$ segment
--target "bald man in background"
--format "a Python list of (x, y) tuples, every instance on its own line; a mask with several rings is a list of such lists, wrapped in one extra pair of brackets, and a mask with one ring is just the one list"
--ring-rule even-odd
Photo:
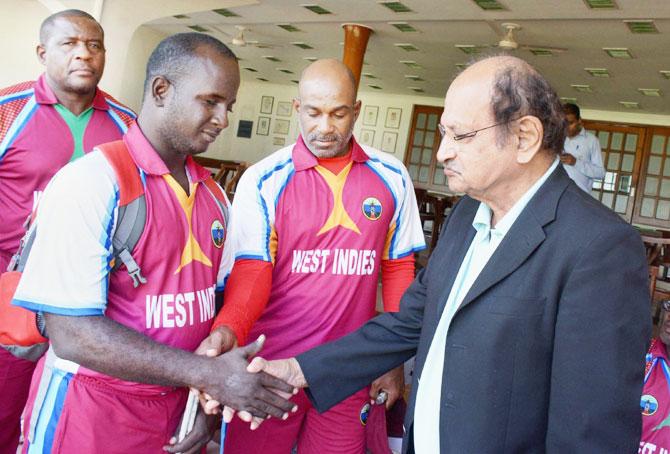
[[(390, 155), (357, 143), (351, 134), (362, 104), (356, 98), (356, 83), (350, 70), (338, 60), (319, 60), (303, 71), (299, 86), (299, 97), (294, 100), (301, 133), (296, 143), (279, 150), (248, 169), (239, 182), (233, 205), (231, 234), (233, 248), (237, 252), (235, 265), (226, 287), (225, 304), (215, 322), (213, 332), (200, 348), (222, 351), (264, 332), (268, 337), (263, 357), (276, 358), (292, 356), (352, 332), (375, 315), (378, 276), (381, 270), (384, 310), (394, 312), (398, 310), (400, 297), (414, 277), (414, 252), (425, 248), (412, 182), (404, 166)], [(268, 420), (253, 432), (238, 418), (230, 425), (225, 447), (226, 454), (270, 453), (287, 454), (296, 444), (299, 453), (365, 453), (365, 425), (370, 399), (375, 399), (382, 390), (388, 394), (388, 408), (400, 396), (404, 387), (401, 365), (322, 415), (313, 409), (304, 392), (295, 397), (299, 410), (285, 421)]]
[[(135, 116), (133, 112), (96, 87), (103, 74), (105, 62), (104, 31), (98, 22), (86, 12), (78, 10), (66, 10), (54, 14), (45, 19), (40, 28), (40, 42), (36, 50), (38, 59), (45, 67), (45, 72), (36, 81), (24, 82), (0, 90), (0, 220), (0, 272), (6, 271), (25, 231), (25, 223), (49, 180), (62, 167), (102, 143), (120, 139)], [(35, 362), (13, 357), (5, 348), (0, 348), (0, 454), (14, 454), (19, 441), (19, 420), (26, 400)]]

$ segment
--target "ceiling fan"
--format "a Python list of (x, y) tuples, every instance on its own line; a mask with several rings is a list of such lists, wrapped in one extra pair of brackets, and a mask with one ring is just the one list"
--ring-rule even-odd
[[(501, 38), (497, 43), (491, 45), (491, 47), (495, 47), (507, 51), (513, 51), (518, 49), (544, 51), (548, 51), (552, 53), (558, 53), (567, 51), (567, 49), (558, 47), (529, 44), (520, 44), (515, 38), (515, 31), (521, 30), (521, 26), (515, 23), (502, 23), (499, 28), (498, 23), (492, 22), (488, 23)], [(503, 29), (501, 34), (500, 27)]]
[[(267, 43), (260, 42), (256, 40), (250, 40), (245, 38), (245, 32), (251, 31), (251, 29), (245, 26), (241, 25), (234, 25), (237, 32), (232, 38), (229, 42), (233, 45), (238, 47), (242, 47), (251, 46), (263, 49), (270, 48), (278, 47), (278, 45)], [(232, 36), (219, 28), (215, 26), (211, 27), (230, 38)]]

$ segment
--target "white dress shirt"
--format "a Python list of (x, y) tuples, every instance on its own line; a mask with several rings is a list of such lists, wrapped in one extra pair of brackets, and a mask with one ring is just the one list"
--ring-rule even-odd
[(605, 175), (602, 158), (600, 143), (596, 137), (582, 128), (580, 132), (573, 137), (566, 137), (564, 145), (564, 152), (573, 155), (576, 159), (576, 163), (573, 165), (564, 164), (564, 168), (570, 177), (583, 190), (590, 194), (594, 179), (602, 179)]
[(557, 158), (545, 173), (514, 205), (497, 224), (494, 228), (491, 228), (491, 209), (481, 202), (472, 223), (477, 232), (462, 262), (441, 316), (419, 379), (414, 414), (414, 446), (416, 454), (440, 454), (440, 410), (442, 402), (441, 395), (445, 351), (447, 335), (450, 324), (461, 303), (484, 267), (529, 201), (558, 165), (559, 161)]

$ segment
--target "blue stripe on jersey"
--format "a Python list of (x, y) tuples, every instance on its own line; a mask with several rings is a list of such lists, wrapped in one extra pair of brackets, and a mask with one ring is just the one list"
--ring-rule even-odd
[(238, 255), (235, 256), (235, 260), (239, 260), (246, 259), (253, 260), (270, 261), (265, 256), (261, 255), (255, 255), (252, 253), (245, 253), (243, 252)]
[(122, 134), (125, 134), (127, 131), (127, 126), (119, 116), (113, 109), (110, 109), (106, 112), (113, 121)]
[[(380, 179), (385, 185), (391, 194), (393, 198), (394, 202), (394, 209), (400, 208), (397, 218), (395, 222), (396, 226), (401, 225), (401, 221), (403, 213), (403, 207), (399, 203), (397, 197), (390, 184), (378, 170), (374, 168), (369, 161), (377, 162), (384, 165), (380, 160), (372, 158), (364, 164), (373, 171)], [(398, 233), (398, 227), (395, 228), (389, 247), (389, 259), (393, 259), (398, 258), (394, 251), (397, 237)], [(384, 166), (386, 167), (393, 170), (393, 168), (389, 166)], [(401, 172), (398, 173), (402, 176)]]
[(131, 110), (117, 103), (116, 103), (109, 99), (105, 99), (108, 105), (128, 115), (132, 118), (134, 119), (136, 118), (136, 114)]
[(7, 150), (35, 113), (39, 105), (37, 104), (34, 96), (33, 95), (16, 117), (6, 134), (0, 145), (0, 161)]
[(20, 99), (32, 96), (34, 93), (34, 88), (30, 88), (20, 92), (10, 94), (0, 97), (0, 105)]
[(292, 169), (287, 176), (286, 180), (284, 182), (280, 188), (274, 201), (275, 207), (278, 205), (279, 201), (284, 189), (285, 189), (292, 178), (295, 174), (295, 170), (293, 169)]
[[(59, 315), (78, 316), (86, 316), (103, 315), (104, 311), (101, 307), (75, 308), (67, 308), (23, 300), (14, 298), (11, 302), (12, 305), (25, 308), (34, 312), (45, 312)], [(106, 303), (105, 300), (102, 304)]]
[[(106, 220), (106, 227), (102, 234), (99, 241), (108, 252), (107, 256), (104, 260), (102, 267), (106, 272), (107, 275), (111, 268), (111, 262), (113, 259), (113, 229), (115, 221), (115, 210), (118, 206), (119, 202), (119, 190), (116, 183), (114, 195), (108, 202), (106, 217), (103, 221), (103, 226)], [(101, 301), (104, 301), (106, 306), (108, 291), (109, 280), (105, 275), (105, 278), (101, 280)]]
[[(34, 435), (30, 440), (28, 454), (48, 454), (52, 452), (53, 437), (60, 417), (62, 413), (63, 404), (65, 400), (67, 390), (73, 375), (57, 368), (51, 368), (52, 372), (48, 384), (47, 390), (41, 402), (36, 401), (33, 410), (32, 418), (37, 417)], [(43, 375), (47, 372), (47, 367), (52, 367), (45, 363)]]
[(65, 373), (58, 387), (52, 412), (45, 431), (43, 450), (44, 453), (51, 453), (53, 444), (54, 437), (63, 408), (65, 399), (70, 382), (73, 376), (71, 373)]
[(271, 231), (268, 208), (262, 195), (262, 187), (265, 181), (272, 176), (272, 174), (281, 170), (288, 165), (292, 163), (292, 158), (288, 158), (285, 162), (278, 164), (263, 175), (261, 177), (257, 185), (259, 201), (262, 208), (266, 223), (266, 236), (264, 244), (264, 261), (271, 261), (269, 246)]

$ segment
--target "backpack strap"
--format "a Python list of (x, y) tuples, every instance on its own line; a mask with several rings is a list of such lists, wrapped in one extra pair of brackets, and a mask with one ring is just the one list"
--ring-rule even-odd
[(146, 202), (144, 192), (144, 187), (139, 170), (123, 140), (101, 144), (97, 147), (103, 153), (115, 172), (119, 188), (119, 196), (118, 219), (115, 232), (112, 240), (113, 250), (113, 270), (118, 269), (122, 264), (126, 266), (128, 273), (132, 279), (135, 288), (147, 282), (146, 278), (141, 273), (141, 269), (133, 257), (131, 253), (143, 233), (146, 221)]

